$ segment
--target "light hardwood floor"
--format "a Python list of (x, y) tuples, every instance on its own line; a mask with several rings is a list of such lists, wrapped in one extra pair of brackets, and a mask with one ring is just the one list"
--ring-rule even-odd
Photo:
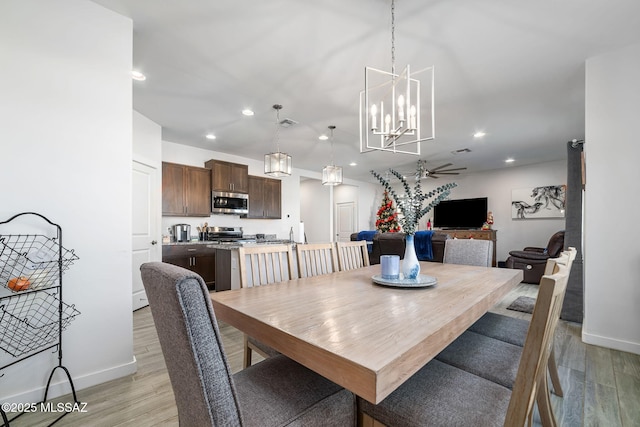
[[(640, 356), (584, 344), (580, 339), (582, 325), (561, 321), (558, 328), (555, 341), (558, 366), (565, 394), (565, 398), (551, 397), (555, 414), (560, 426), (566, 427), (573, 426), (640, 426)], [(87, 413), (71, 413), (55, 425), (62, 426), (178, 426), (177, 413), (171, 387), (149, 307), (134, 312), (134, 350), (138, 364), (137, 374), (78, 391), (79, 400), (87, 403)], [(243, 337), (239, 330), (221, 322), (220, 327), (227, 356), (233, 372), (242, 368)], [(492, 310), (520, 318), (530, 318), (529, 314), (506, 310), (507, 306), (519, 295), (536, 296), (537, 286), (521, 284)], [(10, 426), (45, 426), (55, 418), (48, 414), (26, 414), (11, 422)], [(63, 397), (54, 401), (67, 402), (71, 399)], [(259, 359), (259, 355), (255, 355), (254, 363)]]

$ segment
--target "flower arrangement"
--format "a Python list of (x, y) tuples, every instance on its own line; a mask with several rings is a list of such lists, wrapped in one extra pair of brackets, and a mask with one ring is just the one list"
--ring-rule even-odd
[[(417, 166), (415, 177), (416, 183), (412, 191), (409, 185), (406, 178), (401, 174), (393, 169), (389, 169), (390, 174), (396, 177), (402, 183), (404, 190), (404, 195), (399, 197), (390, 184), (389, 179), (385, 178), (373, 170), (371, 172), (374, 177), (382, 184), (386, 191), (391, 194), (402, 214), (399, 222), (404, 232), (409, 235), (414, 235), (417, 229), (419, 220), (441, 201), (448, 197), (452, 188), (458, 185), (454, 183), (448, 183), (424, 194), (421, 185), (421, 180), (425, 175), (425, 168), (423, 160), (419, 160)], [(426, 206), (422, 206), (427, 199), (432, 199)]]

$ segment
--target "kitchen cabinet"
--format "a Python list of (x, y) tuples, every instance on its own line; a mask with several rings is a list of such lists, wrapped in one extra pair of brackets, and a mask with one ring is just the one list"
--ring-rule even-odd
[(216, 160), (211, 159), (205, 163), (205, 167), (211, 170), (211, 187), (212, 191), (217, 191), (241, 193), (249, 193), (248, 174), (248, 166), (246, 165), (239, 164)]
[[(232, 267), (232, 250), (224, 249), (218, 249), (216, 252), (216, 291), (232, 290), (231, 284), (232, 280), (232, 271), (234, 271)], [(235, 271), (238, 271), (236, 267)]]
[(209, 169), (171, 163), (162, 162), (162, 214), (166, 216), (199, 216), (208, 217), (211, 213), (211, 172)]
[(210, 248), (202, 244), (180, 244), (178, 245), (163, 245), (163, 252), (162, 261), (171, 264), (179, 266), (192, 271), (200, 275), (203, 279), (210, 290), (215, 290), (216, 274), (216, 249)]
[(260, 218), (271, 219), (281, 219), (281, 180), (253, 176), (249, 176), (249, 191), (248, 214), (244, 217), (256, 219)]

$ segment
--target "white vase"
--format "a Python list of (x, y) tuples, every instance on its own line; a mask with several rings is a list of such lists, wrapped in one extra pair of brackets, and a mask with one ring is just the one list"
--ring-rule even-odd
[(404, 258), (402, 264), (402, 271), (404, 279), (415, 279), (419, 277), (420, 271), (420, 265), (416, 253), (414, 243), (414, 234), (410, 234), (406, 235), (405, 250)]

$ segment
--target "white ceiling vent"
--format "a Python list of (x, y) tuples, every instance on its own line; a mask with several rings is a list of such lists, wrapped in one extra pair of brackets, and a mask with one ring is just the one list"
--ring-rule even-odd
[(279, 122), (282, 127), (287, 128), (291, 127), (297, 124), (298, 122), (288, 118), (285, 118)]
[(464, 149), (460, 149), (452, 151), (451, 153), (455, 155), (465, 153), (470, 153), (471, 151), (471, 150), (467, 148), (462, 148)]

